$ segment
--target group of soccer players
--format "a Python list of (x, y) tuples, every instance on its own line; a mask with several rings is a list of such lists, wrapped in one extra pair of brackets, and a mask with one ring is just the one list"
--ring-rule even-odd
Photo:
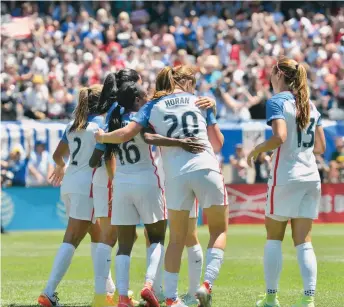
[[(147, 269), (141, 297), (146, 307), (159, 307), (163, 301), (167, 306), (184, 307), (197, 304), (201, 307), (212, 307), (212, 287), (219, 274), (224, 257), (228, 224), (228, 209), (224, 181), (215, 153), (221, 150), (224, 140), (216, 121), (215, 102), (207, 97), (199, 98), (193, 95), (196, 83), (195, 72), (187, 66), (166, 67), (157, 75), (155, 92), (149, 102), (137, 71), (126, 69), (108, 75), (104, 84), (81, 89), (74, 120), (69, 124), (53, 156), (56, 166), (51, 180), (54, 185), (61, 186), (61, 195), (66, 207), (69, 219), (63, 242), (55, 258), (51, 274), (46, 287), (37, 300), (44, 307), (59, 306), (56, 289), (69, 267), (75, 250), (88, 232), (91, 236), (91, 253), (94, 267), (95, 285), (94, 307), (129, 307), (137, 305), (129, 288), (130, 255), (137, 236), (136, 227), (140, 222), (144, 223), (147, 246)], [(305, 68), (293, 60), (282, 58), (273, 68), (271, 81), (275, 94), (267, 103), (267, 123), (272, 126), (273, 136), (253, 149), (248, 158), (250, 166), (261, 152), (274, 151), (273, 170), (270, 177), (266, 210), (267, 241), (264, 256), (266, 294), (256, 303), (256, 307), (278, 307), (277, 290), (282, 264), (281, 244), (288, 220), (291, 220), (292, 230), (305, 291), (301, 300), (294, 307), (314, 307), (317, 266), (311, 240), (312, 221), (317, 217), (320, 194), (320, 181), (313, 153), (324, 153), (325, 140), (318, 111), (310, 101)], [(204, 281), (201, 285), (203, 253), (197, 237), (197, 223), (198, 205), (207, 217), (210, 237), (207, 248)], [(187, 294), (180, 297), (177, 290), (182, 253), (186, 245), (188, 249), (189, 273), (189, 289)], [(110, 274), (111, 252), (118, 240), (115, 262), (116, 288)], [(169, 242), (165, 253), (164, 246), (167, 219), (169, 227)], [(153, 144), (159, 157), (159, 164), (152, 151)], [(69, 162), (66, 168), (64, 157), (69, 154)]]

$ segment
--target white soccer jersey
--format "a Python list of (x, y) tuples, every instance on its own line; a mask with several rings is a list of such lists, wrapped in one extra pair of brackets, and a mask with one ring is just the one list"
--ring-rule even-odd
[(299, 130), (296, 123), (296, 111), (295, 98), (291, 92), (282, 92), (275, 95), (268, 101), (266, 106), (267, 120), (267, 124), (271, 126), (273, 119), (285, 119), (287, 126), (287, 140), (278, 148), (274, 152), (271, 171), (269, 181), (269, 185), (285, 185), (291, 182), (297, 182), (320, 181), (320, 178), (316, 163), (315, 157), (313, 153), (315, 137), (315, 132), (316, 126), (321, 125), (321, 116), (312, 102), (310, 102), (310, 122), (307, 128), (303, 131)]
[(167, 147), (161, 148), (162, 157), (166, 178), (173, 178), (180, 175), (202, 169), (208, 169), (220, 172), (219, 165), (207, 135), (207, 125), (215, 124), (216, 120), (212, 109), (205, 111), (200, 110), (195, 104), (197, 97), (191, 94), (184, 92), (173, 94), (148, 102), (140, 110), (132, 120), (145, 127), (151, 126), (158, 134), (169, 137), (176, 138), (184, 138), (193, 136), (199, 138), (201, 142), (205, 144), (206, 148), (204, 152), (197, 154), (190, 153), (178, 147)]
[[(155, 163), (151, 146), (145, 143), (140, 133), (131, 140), (125, 143), (119, 144), (119, 151), (116, 155), (116, 169), (114, 182), (117, 183), (156, 185), (158, 184), (159, 188), (163, 188), (163, 183), (159, 176), (158, 166)], [(123, 127), (129, 124), (135, 113), (123, 114), (122, 123)]]
[(100, 116), (89, 116), (87, 128), (85, 130), (69, 132), (73, 122), (68, 124), (62, 139), (63, 142), (68, 143), (70, 154), (70, 161), (65, 174), (61, 187), (61, 194), (67, 194), (71, 193), (76, 194), (89, 195), (92, 181), (92, 175), (93, 169), (89, 167), (89, 160), (94, 150), (96, 143), (94, 134), (102, 124), (104, 118)]

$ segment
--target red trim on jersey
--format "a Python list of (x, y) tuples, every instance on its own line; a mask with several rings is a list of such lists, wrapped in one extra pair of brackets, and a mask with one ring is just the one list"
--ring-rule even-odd
[(108, 191), (108, 217), (111, 217), (112, 215), (112, 194), (113, 192), (112, 187), (112, 183), (110, 179), (108, 179), (108, 187), (107, 185)]
[(279, 162), (280, 152), (280, 146), (277, 151), (275, 163), (273, 176), (273, 184), (271, 189), (270, 202), (270, 214), (274, 214), (274, 191), (276, 184), (277, 171)]
[(195, 211), (196, 215), (196, 218), (198, 218), (199, 207), (199, 203), (197, 197), (195, 200), (195, 209), (196, 213)]
[(149, 150), (150, 156), (152, 163), (153, 167), (155, 168), (154, 173), (155, 174), (157, 178), (158, 184), (159, 189), (162, 191), (164, 207), (164, 218), (167, 219), (167, 215), (166, 204), (165, 194), (164, 190), (161, 185), (160, 180), (160, 178), (157, 171), (158, 171), (157, 165), (155, 164), (152, 152), (152, 148), (153, 147), (149, 146)]
[(89, 197), (92, 198), (93, 198), (93, 178), (95, 173), (97, 169), (98, 168), (94, 168), (92, 174), (92, 181), (90, 191)]

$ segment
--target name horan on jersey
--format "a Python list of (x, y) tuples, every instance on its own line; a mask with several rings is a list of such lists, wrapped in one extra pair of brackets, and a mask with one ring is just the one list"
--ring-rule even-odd
[(178, 105), (186, 105), (190, 103), (190, 98), (188, 97), (180, 97), (176, 98), (165, 100), (166, 107), (170, 107)]

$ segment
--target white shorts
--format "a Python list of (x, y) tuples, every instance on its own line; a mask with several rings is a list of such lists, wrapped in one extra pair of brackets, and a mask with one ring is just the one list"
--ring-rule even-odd
[(114, 193), (111, 222), (112, 225), (136, 225), (140, 223), (140, 221), (144, 224), (152, 224), (162, 220), (166, 220), (167, 216), (166, 201), (163, 189), (156, 186), (149, 185), (135, 184), (127, 185), (129, 184), (116, 184), (114, 187)]
[(198, 218), (199, 212), (199, 204), (197, 199), (195, 199), (194, 202), (194, 204), (190, 212), (189, 217), (190, 218)]
[(92, 186), (92, 190), (94, 209), (94, 214), (96, 218), (105, 217), (111, 217), (112, 205), (112, 184), (110, 179), (107, 187), (94, 185)]
[(265, 212), (266, 216), (279, 221), (287, 221), (294, 218), (303, 218), (316, 219), (318, 215), (319, 206), (321, 198), (321, 182), (299, 182), (280, 186), (269, 186), (268, 188), (267, 203)]
[(90, 197), (86, 195), (70, 193), (71, 194), (65, 194), (61, 195), (61, 198), (64, 203), (66, 208), (66, 212), (68, 216), (74, 219), (81, 220), (91, 221), (94, 223), (96, 219), (95, 220), (94, 214), (93, 201)]
[(199, 206), (204, 209), (216, 205), (227, 205), (223, 175), (213, 170), (205, 169), (207, 170), (200, 170), (188, 173), (182, 175), (166, 181), (166, 197), (168, 209), (180, 211), (185, 210), (191, 211), (195, 202), (195, 198), (197, 198)]

